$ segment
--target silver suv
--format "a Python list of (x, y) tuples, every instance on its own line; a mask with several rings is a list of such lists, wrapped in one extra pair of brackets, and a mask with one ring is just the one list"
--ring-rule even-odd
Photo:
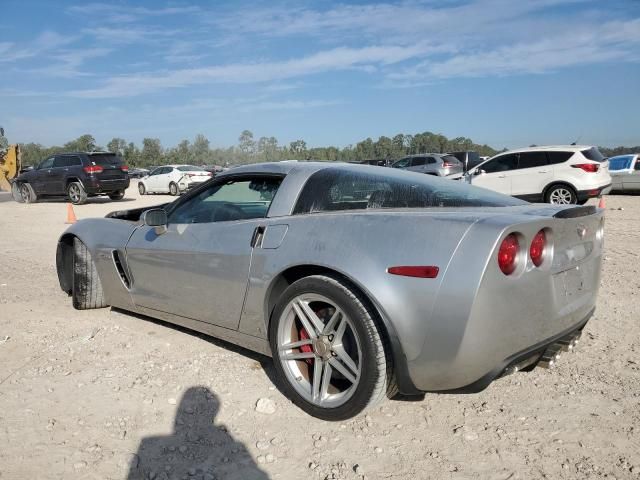
[(459, 174), (463, 172), (463, 165), (455, 156), (447, 154), (429, 153), (412, 155), (402, 158), (392, 164), (392, 167), (436, 176), (446, 176), (454, 174)]

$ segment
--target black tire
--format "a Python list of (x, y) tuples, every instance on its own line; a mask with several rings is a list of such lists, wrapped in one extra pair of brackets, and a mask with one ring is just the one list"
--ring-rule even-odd
[(146, 189), (143, 183), (139, 182), (141, 183), (138, 183), (138, 190), (140, 195), (145, 195), (146, 193)]
[(28, 183), (21, 183), (19, 189), (19, 191), (24, 203), (35, 203), (37, 200), (37, 196), (32, 186)]
[(108, 195), (110, 199), (115, 201), (120, 200), (124, 198), (125, 192), (124, 190), (118, 190), (120, 191), (112, 192)]
[(554, 184), (547, 188), (544, 199), (546, 203), (564, 205), (577, 204), (577, 194), (574, 188), (566, 184)]
[(11, 185), (11, 189), (12, 197), (16, 202), (20, 203), (24, 203), (24, 200), (20, 192), (20, 186), (18, 183), (14, 182)]
[[(284, 394), (303, 410), (314, 417), (329, 421), (339, 421), (352, 418), (386, 398), (394, 396), (397, 392), (390, 349), (377, 314), (371, 306), (369, 301), (356, 289), (344, 280), (324, 275), (315, 275), (300, 279), (286, 289), (275, 308), (269, 328), (270, 344), (279, 383)], [(290, 302), (297, 297), (305, 294), (317, 294), (332, 300), (352, 321), (353, 328), (360, 342), (362, 353), (360, 378), (353, 393), (345, 403), (332, 408), (321, 407), (305, 399), (290, 383), (279, 356), (278, 327)]]
[(89, 251), (84, 243), (76, 237), (74, 243), (73, 273), (72, 292), (72, 300), (74, 308), (80, 310), (102, 308), (107, 306), (105, 300), (101, 283), (96, 268)]
[(171, 182), (169, 185), (169, 191), (170, 195), (175, 196), (179, 195), (180, 191), (178, 186), (175, 182)]
[(86, 203), (88, 196), (83, 186), (80, 182), (70, 182), (67, 186), (67, 196), (70, 202), (75, 205), (81, 205)]

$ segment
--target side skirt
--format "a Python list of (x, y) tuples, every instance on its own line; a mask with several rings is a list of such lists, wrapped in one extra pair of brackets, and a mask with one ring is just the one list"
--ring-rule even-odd
[(137, 306), (134, 312), (140, 314), (181, 326), (234, 344), (239, 346), (256, 352), (266, 356), (271, 357), (271, 350), (269, 344), (266, 340), (233, 330), (189, 318), (176, 315), (149, 308)]

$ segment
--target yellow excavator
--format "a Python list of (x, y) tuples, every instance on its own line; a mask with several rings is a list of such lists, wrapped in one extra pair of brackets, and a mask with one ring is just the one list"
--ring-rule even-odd
[(11, 191), (12, 185), (12, 180), (16, 178), (19, 174), (21, 169), (21, 158), (19, 145), (9, 145), (4, 136), (4, 129), (0, 127), (0, 190)]

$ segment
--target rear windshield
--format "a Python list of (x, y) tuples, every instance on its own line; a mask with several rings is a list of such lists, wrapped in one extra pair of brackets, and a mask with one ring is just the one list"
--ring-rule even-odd
[(330, 211), (357, 210), (393, 208), (462, 207), (494, 207), (523, 205), (528, 203), (517, 199), (463, 183), (420, 174), (394, 170), (384, 173), (327, 168), (314, 173), (303, 188), (293, 213), (300, 214)]
[(122, 165), (123, 161), (121, 157), (111, 153), (105, 153), (103, 154), (94, 154), (88, 155), (88, 159), (94, 165)]
[(580, 152), (589, 160), (601, 162), (605, 160), (605, 158), (601, 153), (597, 147), (592, 147), (584, 151)]
[(461, 162), (455, 156), (451, 155), (446, 155), (442, 157), (443, 160), (448, 162), (451, 163), (458, 164)]
[(205, 171), (203, 168), (195, 166), (187, 165), (188, 166), (183, 166), (177, 167), (177, 170), (184, 172), (189, 171)]

